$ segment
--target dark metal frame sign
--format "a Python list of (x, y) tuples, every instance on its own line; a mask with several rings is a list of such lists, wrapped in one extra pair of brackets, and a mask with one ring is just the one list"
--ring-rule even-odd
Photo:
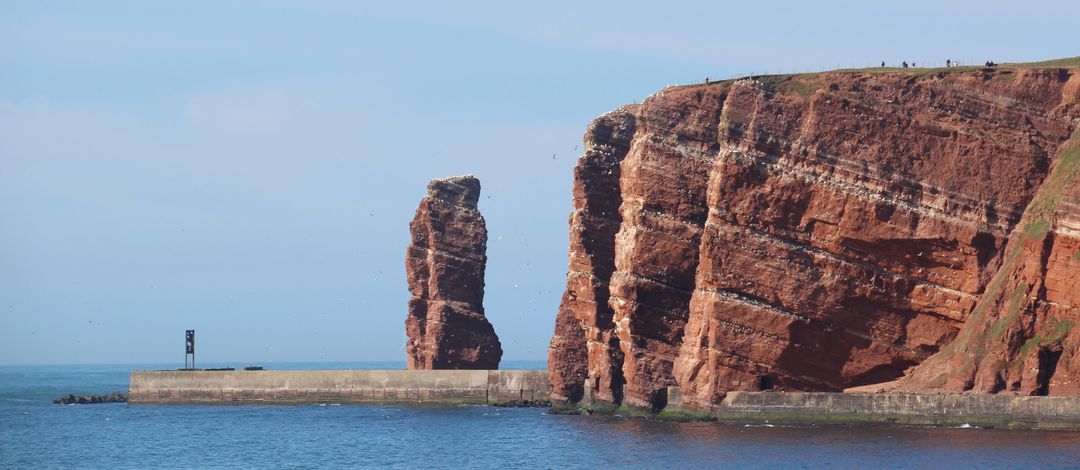
[[(195, 330), (191, 329), (186, 330), (185, 341), (185, 369), (189, 368), (195, 368)], [(190, 367), (188, 365), (188, 358), (190, 355)]]

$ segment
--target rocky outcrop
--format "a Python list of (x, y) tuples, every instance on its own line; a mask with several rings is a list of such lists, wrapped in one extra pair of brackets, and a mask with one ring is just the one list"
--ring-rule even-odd
[(113, 392), (105, 395), (88, 395), (78, 396), (71, 394), (54, 399), (52, 404), (59, 404), (63, 405), (74, 404), (90, 404), (113, 403), (126, 403), (128, 400), (128, 393)]
[(588, 394), (610, 403), (620, 403), (623, 382), (623, 354), (614, 327), (613, 311), (608, 302), (611, 277), (615, 269), (615, 237), (620, 227), (619, 208), (623, 200), (619, 188), (621, 163), (626, 155), (635, 132), (635, 116), (638, 106), (628, 106), (594, 120), (585, 136), (585, 153), (574, 168), (573, 211), (570, 218), (570, 269), (549, 352), (551, 395), (556, 400), (576, 402), (583, 398), (588, 383)]
[(472, 175), (433, 180), (429, 183), (427, 196), (423, 198), (410, 225), (412, 240), (407, 250), (406, 269), (409, 290), (411, 294), (406, 322), (407, 344), (407, 369), (497, 369), (502, 355), (501, 345), (492, 326), (485, 316), (483, 305), (487, 234), (485, 222), (477, 207), (481, 183)]
[(1080, 322), (1080, 213), (1072, 137), (1080, 118), (1080, 73), (1076, 69), (1004, 67), (1000, 68), (828, 73), (749, 79), (664, 89), (638, 106), (623, 108), (593, 121), (585, 137), (586, 149), (575, 170), (574, 211), (570, 219), (570, 270), (549, 353), (552, 398), (557, 403), (589, 402), (657, 409), (665, 405), (669, 386), (679, 386), (684, 406), (710, 407), (729, 391), (773, 389), (831, 391), (882, 383), (908, 390), (1079, 394), (1072, 377), (1080, 371), (1080, 357), (1073, 358)]
[(1080, 329), (1074, 328), (1080, 324), (1080, 184), (1076, 181), (1080, 168), (1080, 130), (1059, 152), (1048, 177), (1043, 181), (1021, 220), (1014, 228), (1002, 253), (1003, 262), (955, 340), (901, 380), (873, 387), (868, 390), (970, 391), (978, 393), (1012, 392), (1027, 395), (1080, 395)]

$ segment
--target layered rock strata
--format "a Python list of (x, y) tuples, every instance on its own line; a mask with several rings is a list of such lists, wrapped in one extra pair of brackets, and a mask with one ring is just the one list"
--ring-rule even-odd
[(926, 391), (970, 391), (978, 393), (1010, 392), (1026, 395), (1063, 395), (1080, 396), (1080, 329), (1074, 327), (1080, 325), (1080, 185), (1076, 182), (1080, 167), (1080, 130), (1059, 152), (1050, 173), (1038, 190), (1019, 224), (1015, 226), (1002, 253), (1002, 264), (954, 341), (899, 381), (871, 388), (875, 390)]
[(917, 390), (1078, 394), (1072, 379), (1080, 364), (1071, 352), (1080, 338), (1080, 236), (1074, 144), (1067, 144), (1080, 121), (1080, 74), (1076, 69), (1005, 67), (1001, 68), (829, 73), (749, 79), (664, 89), (637, 106), (623, 108), (594, 120), (585, 137), (586, 150), (575, 169), (574, 211), (570, 219), (570, 271), (549, 354), (552, 400), (571, 404), (582, 400), (651, 409), (664, 407), (669, 386), (679, 386), (684, 405), (710, 407), (729, 391), (774, 389), (826, 391), (890, 382), (890, 387)]
[(585, 151), (574, 169), (573, 211), (570, 217), (570, 269), (549, 352), (549, 365), (560, 365), (551, 369), (551, 382), (559, 386), (549, 391), (556, 400), (579, 402), (586, 393), (609, 403), (621, 403), (623, 354), (614, 326), (614, 313), (608, 302), (611, 277), (615, 269), (615, 237), (621, 225), (619, 210), (622, 200), (619, 188), (621, 162), (626, 155), (635, 132), (635, 116), (638, 106), (627, 106), (597, 119), (591, 124), (585, 138)]
[(412, 238), (407, 250), (406, 269), (409, 290), (413, 297), (409, 300), (406, 324), (407, 343), (406, 348), (408, 369), (497, 369), (502, 355), (501, 344), (485, 314), (483, 306), (487, 232), (485, 222), (477, 207), (481, 187), (478, 178), (468, 175), (434, 180), (429, 183), (427, 196), (422, 199), (410, 226)]

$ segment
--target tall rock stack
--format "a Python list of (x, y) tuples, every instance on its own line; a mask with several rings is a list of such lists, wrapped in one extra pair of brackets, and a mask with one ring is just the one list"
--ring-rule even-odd
[(427, 196), (422, 199), (410, 226), (412, 240), (407, 250), (406, 267), (408, 288), (412, 296), (406, 321), (408, 369), (497, 369), (502, 355), (501, 343), (485, 315), (483, 305), (487, 233), (485, 222), (477, 207), (481, 187), (478, 179), (471, 175), (432, 180), (429, 184)]

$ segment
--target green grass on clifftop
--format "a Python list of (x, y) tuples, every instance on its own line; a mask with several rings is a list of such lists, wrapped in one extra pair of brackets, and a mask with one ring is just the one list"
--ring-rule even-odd
[[(956, 73), (983, 69), (983, 65), (972, 65), (970, 66), (907, 68), (897, 67), (877, 67), (837, 69), (817, 72), (810, 72), (790, 74), (770, 74), (739, 77), (709, 82), (712, 84), (723, 83), (729, 84), (737, 80), (752, 77), (770, 86), (776, 88), (769, 91), (792, 92), (804, 98), (816, 91), (819, 86), (813, 79), (818, 74), (844, 73), (899, 74), (908, 77), (915, 78), (926, 77), (942, 73)], [(1051, 68), (1067, 68), (1080, 67), (1080, 56), (1076, 57), (1064, 58), (1035, 62), (1019, 63), (1005, 63), (997, 64), (996, 69)], [(699, 83), (675, 86), (674, 88), (704, 86), (709, 84)], [(1001, 77), (1010, 80), (1011, 76)], [(796, 78), (803, 80), (792, 80)]]
[(1027, 63), (1007, 64), (1002, 64), (1007, 66), (1024, 67), (1047, 67), (1051, 68), (1066, 67), (1080, 67), (1080, 56), (1076, 57), (1056, 59), (1044, 61)]

